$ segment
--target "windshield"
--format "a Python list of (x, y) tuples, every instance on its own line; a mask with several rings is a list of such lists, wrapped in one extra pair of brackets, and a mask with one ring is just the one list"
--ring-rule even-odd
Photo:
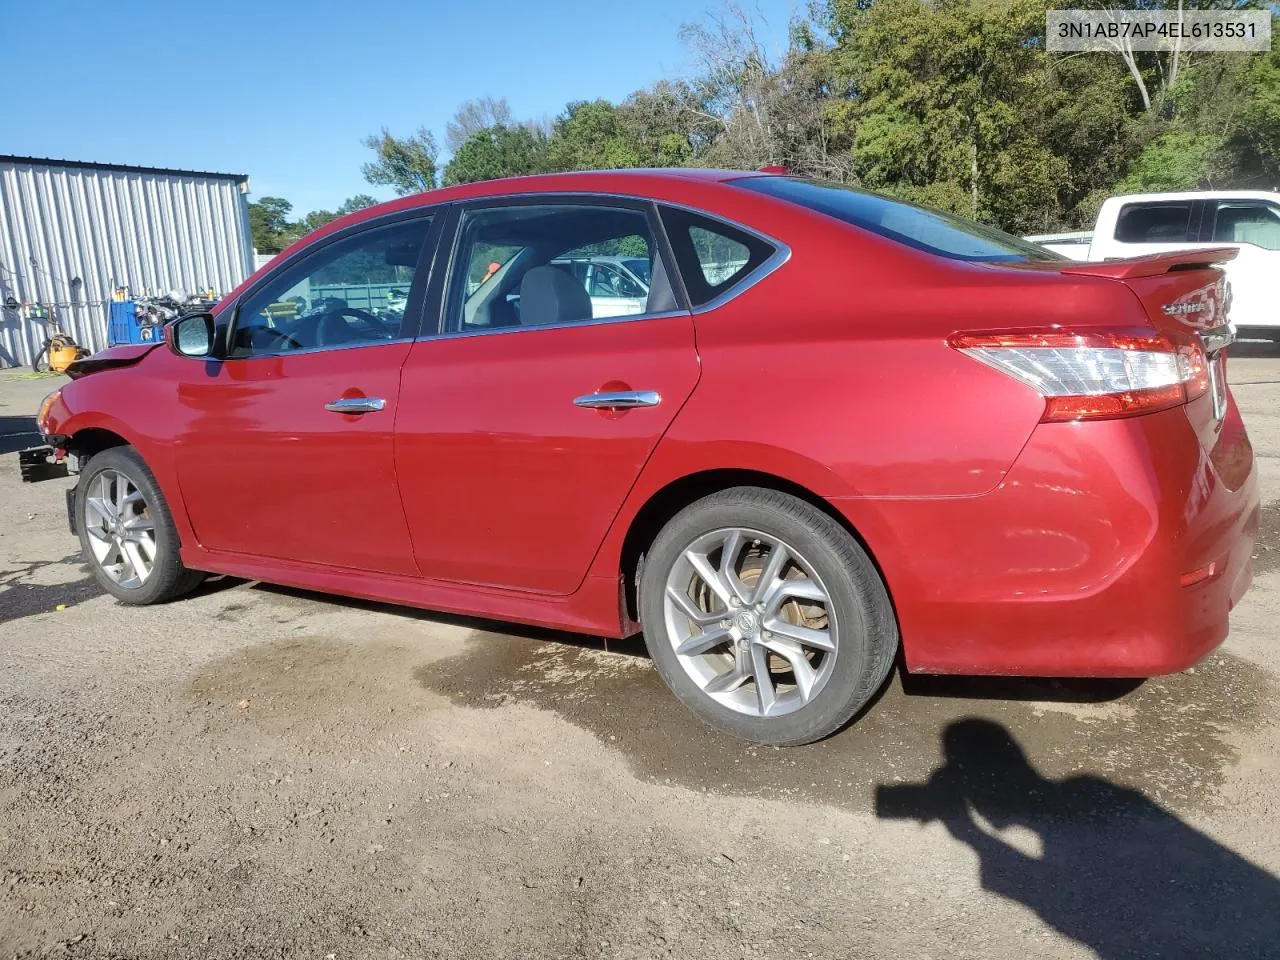
[(734, 185), (788, 201), (924, 251), (954, 259), (994, 262), (1063, 260), (1063, 256), (999, 230), (962, 217), (838, 184), (782, 176), (758, 176), (732, 181)]
[(647, 285), (651, 284), (651, 265), (648, 259), (633, 258), (623, 261), (624, 266), (628, 268), (632, 273)]

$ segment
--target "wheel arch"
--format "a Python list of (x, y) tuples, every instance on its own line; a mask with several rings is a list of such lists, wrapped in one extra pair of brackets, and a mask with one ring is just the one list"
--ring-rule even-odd
[(82, 462), (103, 451), (115, 447), (131, 445), (129, 440), (119, 433), (106, 427), (90, 426), (78, 430), (70, 435), (66, 442), (66, 449)]
[(700, 499), (723, 490), (743, 486), (767, 489), (789, 494), (811, 505), (833, 519), (856, 540), (872, 561), (893, 605), (893, 594), (872, 546), (850, 520), (827, 500), (800, 483), (772, 473), (746, 468), (718, 468), (699, 471), (672, 480), (652, 494), (632, 517), (622, 541), (619, 557), (619, 572), (622, 578), (624, 611), (633, 622), (638, 622), (639, 610), (638, 594), (639, 574), (643, 557), (663, 526), (681, 510)]

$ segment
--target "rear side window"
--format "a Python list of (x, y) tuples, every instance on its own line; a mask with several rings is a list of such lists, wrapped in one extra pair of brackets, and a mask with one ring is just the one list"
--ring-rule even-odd
[(1280, 207), (1260, 201), (1242, 201), (1218, 201), (1212, 240), (1237, 243), (1250, 243), (1269, 250), (1280, 250)]
[(702, 306), (739, 287), (777, 251), (775, 245), (758, 236), (712, 218), (685, 210), (663, 207), (661, 216), (692, 306)]
[(1155, 202), (1127, 204), (1121, 209), (1116, 226), (1116, 240), (1127, 243), (1167, 243), (1186, 242), (1192, 239), (1189, 234), (1189, 227), (1192, 207), (1190, 202)]
[(735, 186), (772, 196), (824, 214), (914, 248), (953, 259), (983, 261), (1062, 260), (1060, 255), (994, 228), (957, 216), (838, 184), (780, 176), (756, 176), (731, 181)]

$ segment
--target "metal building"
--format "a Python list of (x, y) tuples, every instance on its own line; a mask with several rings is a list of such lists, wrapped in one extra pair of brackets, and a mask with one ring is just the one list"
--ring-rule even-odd
[(161, 295), (173, 291), (192, 294), (211, 289), (221, 297), (250, 275), (253, 263), (247, 204), (248, 178), (240, 175), (0, 155), (0, 367), (28, 364), (47, 336), (50, 323), (56, 322), (92, 351), (106, 346), (108, 306), (117, 288), (127, 288), (130, 296)]

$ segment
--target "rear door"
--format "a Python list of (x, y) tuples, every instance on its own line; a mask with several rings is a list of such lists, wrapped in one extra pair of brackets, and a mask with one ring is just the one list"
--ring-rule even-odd
[[(439, 330), (415, 343), (405, 364), (396, 429), (396, 464), (419, 571), (429, 578), (561, 595), (572, 593), (582, 580), (611, 523), (651, 453), (699, 379), (692, 318), (674, 289), (658, 217), (648, 202), (583, 197), (473, 203), (460, 212), (448, 281), (435, 293), (441, 303)], [(595, 302), (569, 261), (639, 252), (651, 262), (655, 278), (640, 312), (628, 313), (617, 304)]]

